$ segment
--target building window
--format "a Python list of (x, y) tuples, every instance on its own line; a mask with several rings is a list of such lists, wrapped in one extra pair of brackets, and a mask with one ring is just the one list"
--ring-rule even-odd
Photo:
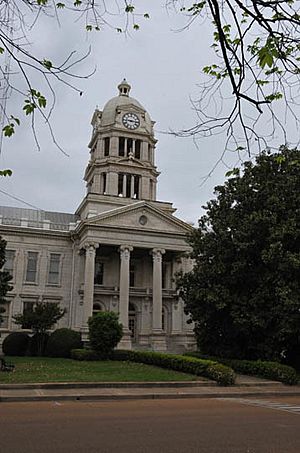
[(10, 306), (10, 302), (5, 302), (7, 303), (1, 304), (1, 308), (2, 308), (5, 310), (2, 314), (1, 312), (2, 322), (0, 322), (0, 329), (8, 329), (9, 327), (9, 318)]
[(133, 197), (137, 199), (139, 199), (139, 191), (140, 177), (138, 175), (134, 175), (134, 193)]
[(51, 284), (57, 285), (59, 284), (60, 270), (60, 265), (61, 255), (59, 254), (51, 253), (50, 256), (50, 260), (48, 278), (48, 283)]
[(137, 332), (136, 333), (137, 328), (136, 323), (136, 311), (135, 306), (131, 303), (129, 303), (128, 323), (128, 327), (131, 333), (131, 337), (133, 341), (135, 341)]
[(6, 250), (5, 253), (5, 263), (3, 267), (3, 270), (7, 271), (12, 277), (14, 273), (14, 271), (13, 273), (14, 267), (15, 251), (11, 250)]
[(128, 138), (127, 141), (127, 155), (128, 157), (130, 153), (133, 153), (133, 140), (130, 138)]
[(104, 140), (104, 156), (109, 156), (110, 148), (110, 139), (109, 137), (105, 137)]
[(106, 194), (107, 177), (107, 174), (106, 173), (102, 173), (102, 193), (105, 194)]
[(101, 285), (103, 285), (104, 269), (104, 263), (96, 259), (95, 264), (95, 271), (94, 280), (94, 284)]
[(101, 304), (97, 302), (93, 304), (93, 310), (92, 314), (93, 316), (103, 311), (102, 308)]
[(135, 157), (136, 159), (140, 159), (141, 151), (141, 140), (136, 140), (135, 143)]
[(34, 283), (36, 282), (37, 272), (37, 268), (38, 252), (28, 252), (27, 259), (26, 279), (26, 282), (30, 283)]
[[(28, 313), (33, 312), (34, 307), (35, 303), (35, 301), (26, 301), (24, 302), (23, 303), (23, 314), (24, 314)], [(31, 324), (29, 323), (25, 323), (21, 325), (22, 329), (31, 329)]]
[(135, 285), (135, 267), (134, 263), (130, 262), (129, 280), (129, 283), (130, 287), (134, 287)]
[(120, 157), (124, 157), (125, 155), (125, 137), (119, 137), (119, 155)]
[(124, 174), (118, 174), (118, 196), (123, 196), (123, 180), (125, 176)]

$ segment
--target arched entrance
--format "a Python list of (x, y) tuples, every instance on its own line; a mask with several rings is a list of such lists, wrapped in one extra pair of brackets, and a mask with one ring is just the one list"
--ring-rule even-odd
[(93, 316), (102, 311), (103, 311), (103, 308), (101, 304), (102, 303), (96, 302), (93, 305), (93, 310), (92, 314)]

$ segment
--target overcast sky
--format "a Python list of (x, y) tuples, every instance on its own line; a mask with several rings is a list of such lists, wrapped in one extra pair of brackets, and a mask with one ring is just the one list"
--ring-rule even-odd
[[(52, 119), (55, 136), (69, 156), (65, 156), (54, 146), (45, 127), (38, 128), (41, 151), (36, 150), (29, 124), (18, 129), (17, 133), (12, 139), (5, 139), (1, 159), (1, 168), (12, 168), (13, 177), (0, 180), (0, 188), (43, 210), (74, 212), (85, 194), (85, 185), (82, 179), (89, 156), (88, 144), (91, 134), (90, 120), (96, 106), (101, 110), (106, 102), (118, 94), (117, 85), (125, 76), (132, 86), (131, 95), (143, 105), (156, 123), (155, 129), (158, 142), (156, 150), (156, 164), (161, 173), (158, 184), (158, 200), (172, 201), (178, 210), (176, 215), (184, 220), (196, 222), (201, 214), (201, 206), (213, 196), (213, 186), (223, 183), (227, 169), (222, 165), (218, 166), (206, 183), (202, 185), (203, 179), (211, 170), (223, 150), (224, 142), (222, 136), (199, 140), (197, 149), (192, 140), (178, 138), (162, 132), (193, 126), (197, 120), (189, 99), (196, 96), (203, 66), (213, 62), (210, 46), (211, 41), (206, 24), (195, 24), (191, 29), (180, 32), (176, 31), (184, 25), (179, 15), (168, 15), (159, 2), (153, 7), (145, 0), (139, 2), (141, 9), (150, 13), (151, 20), (140, 19), (141, 29), (127, 37), (109, 29), (96, 33), (85, 33), (83, 23), (77, 23), (65, 12), (60, 28), (54, 20), (41, 18), (34, 27), (31, 38), (34, 50), (40, 57), (58, 61), (66, 56), (70, 50), (76, 49), (80, 56), (92, 45), (92, 53), (78, 68), (79, 73), (87, 73), (97, 66), (97, 72), (89, 79), (78, 82), (84, 93), (81, 97), (64, 86), (54, 83), (58, 94), (56, 107)], [(4, 195), (0, 193), (0, 204), (5, 205), (23, 206)], [(17, 100), (10, 113), (18, 115)], [(229, 157), (228, 166), (234, 166), (234, 160)], [(37, 81), (36, 88), (43, 90)]]

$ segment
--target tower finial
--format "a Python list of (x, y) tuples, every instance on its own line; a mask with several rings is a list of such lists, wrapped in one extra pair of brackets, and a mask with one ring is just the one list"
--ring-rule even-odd
[(129, 96), (129, 94), (131, 87), (130, 85), (125, 78), (124, 78), (122, 82), (118, 85), (119, 92), (119, 96)]

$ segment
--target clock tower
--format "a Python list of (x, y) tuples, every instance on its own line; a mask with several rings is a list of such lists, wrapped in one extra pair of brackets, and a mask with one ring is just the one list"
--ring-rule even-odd
[(138, 200), (156, 202), (156, 192), (157, 178), (159, 174), (154, 163), (154, 158), (156, 139), (154, 138), (153, 127), (154, 123), (145, 109), (137, 100), (130, 96), (131, 85), (124, 79), (118, 86), (119, 94), (107, 102), (102, 111), (96, 108), (91, 121), (93, 129), (91, 140), (89, 144), (90, 152), (90, 159), (85, 172), (84, 178), (87, 188), (87, 199), (102, 203), (102, 211), (114, 208), (118, 205), (127, 205)]

